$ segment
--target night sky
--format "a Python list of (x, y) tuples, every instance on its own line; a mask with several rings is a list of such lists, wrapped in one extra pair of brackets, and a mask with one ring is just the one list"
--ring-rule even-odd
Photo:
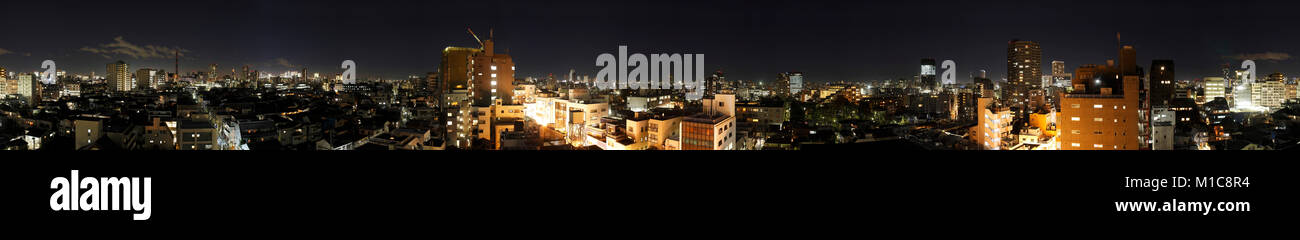
[(376, 76), (398, 78), (436, 70), (442, 48), (449, 46), (478, 47), (465, 29), (470, 26), (483, 39), (493, 27), (498, 51), (513, 54), (521, 78), (575, 70), (594, 76), (596, 55), (616, 52), (618, 45), (628, 45), (633, 52), (706, 54), (706, 68), (725, 70), (731, 79), (772, 81), (778, 72), (803, 71), (810, 81), (852, 81), (908, 78), (917, 73), (920, 58), (957, 61), (959, 82), (969, 82), (968, 73), (985, 68), (995, 80), (1005, 76), (1006, 43), (1012, 39), (1034, 40), (1042, 44), (1044, 69), (1053, 60), (1064, 60), (1071, 71), (1080, 64), (1102, 64), (1116, 55), (1116, 32), (1138, 49), (1139, 65), (1149, 65), (1152, 59), (1175, 59), (1179, 80), (1218, 75), (1221, 63), (1240, 65), (1240, 56), (1258, 59), (1260, 76), (1277, 71), (1300, 77), (1300, 62), (1290, 55), (1300, 53), (1300, 15), (1296, 1), (964, 1), (501, 1), (266, 1), (7, 1), (0, 5), (0, 65), (12, 71), (38, 71), (41, 60), (52, 59), (71, 73), (103, 73), (106, 63), (125, 59), (132, 67), (172, 69), (171, 49), (183, 49), (182, 71), (206, 70), (208, 64), (218, 63), (223, 73), (243, 64), (272, 73), (308, 67), (309, 72), (335, 73), (343, 59), (356, 60), (361, 78)]

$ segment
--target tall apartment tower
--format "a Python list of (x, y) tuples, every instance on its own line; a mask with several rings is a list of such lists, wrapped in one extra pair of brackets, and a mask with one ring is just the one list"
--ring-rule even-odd
[(439, 70), (440, 75), (439, 88), (445, 92), (450, 92), (458, 90), (468, 90), (472, 73), (471, 62), (474, 56), (480, 51), (479, 49), (459, 47), (446, 47), (442, 53), (442, 58)]
[(219, 76), (218, 69), (217, 71), (218, 65), (214, 63), (209, 65), (208, 80), (209, 82), (213, 82), (216, 81)]
[(804, 74), (801, 72), (787, 72), (789, 88), (788, 86), (790, 94), (796, 96), (802, 92), (804, 84)]
[(790, 96), (791, 91), (790, 88), (791, 84), (789, 76), (790, 75), (789, 71), (784, 73), (779, 73), (777, 79), (777, 80), (773, 86), (773, 91), (772, 95), (777, 96), (786, 97)]
[(1174, 97), (1175, 85), (1175, 66), (1173, 60), (1162, 60), (1158, 59), (1152, 61), (1149, 80), (1151, 89), (1150, 92), (1150, 101), (1153, 107), (1169, 107)]
[(135, 75), (135, 83), (137, 89), (157, 89), (157, 88), (161, 82), (162, 84), (165, 80), (166, 72), (158, 69), (138, 69)]
[(1038, 43), (1031, 41), (1013, 40), (1008, 43), (1007, 72), (1007, 80), (1008, 84), (1007, 93), (1004, 97), (1008, 102), (1014, 106), (1022, 106), (1028, 103), (1032, 92), (1042, 88), (1041, 83), (1042, 78), (1041, 65), (1041, 48)]
[(515, 73), (515, 65), (511, 56), (507, 54), (496, 53), (494, 49), (494, 42), (491, 37), (483, 41), (483, 50), (474, 56), (472, 64), (471, 86), (472, 90), (471, 97), (476, 105), (480, 106), (492, 104), (499, 100), (504, 104), (513, 104), (513, 84)]
[(131, 91), (134, 86), (129, 70), (129, 65), (123, 61), (116, 61), (118, 62), (107, 64), (106, 68), (108, 85), (111, 90), (120, 92)]

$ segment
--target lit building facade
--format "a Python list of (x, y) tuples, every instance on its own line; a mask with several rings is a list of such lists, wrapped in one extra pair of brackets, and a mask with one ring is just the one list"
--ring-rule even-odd
[(1203, 82), (1204, 82), (1203, 92), (1204, 99), (1201, 103), (1213, 101), (1217, 98), (1227, 98), (1227, 82), (1225, 78), (1219, 77), (1206, 77)]
[(1273, 73), (1261, 81), (1251, 85), (1252, 90), (1251, 92), (1252, 102), (1257, 106), (1272, 109), (1280, 109), (1285, 100), (1289, 98), (1286, 91), (1285, 75), (1281, 73)]
[(131, 91), (134, 86), (129, 70), (129, 65), (121, 60), (114, 63), (107, 64), (107, 77), (108, 87), (113, 91), (123, 92), (126, 91)]
[(1135, 76), (1124, 76), (1121, 91), (1117, 92), (1108, 87), (1095, 91), (1075, 89), (1075, 93), (1063, 94), (1058, 123), (1059, 134), (1058, 141), (1062, 150), (1137, 150), (1143, 147), (1139, 144), (1138, 113), (1139, 94), (1137, 89), (1139, 78)]
[(718, 114), (699, 113), (683, 119), (681, 123), (681, 150), (733, 150), (735, 139), (735, 117)]
[(1042, 90), (1041, 82), (1042, 78), (1041, 61), (1041, 48), (1038, 43), (1031, 41), (1014, 40), (1008, 43), (1007, 62), (1007, 81), (1009, 86), (1005, 91), (1004, 97), (1007, 101), (1015, 106), (1022, 106), (1028, 104), (1031, 96), (1031, 90)]
[(499, 101), (505, 104), (514, 104), (513, 96), (514, 87), (513, 83), (515, 75), (515, 65), (511, 56), (507, 54), (500, 54), (495, 52), (494, 47), (494, 43), (492, 39), (483, 41), (484, 48), (476, 54), (471, 62), (472, 68), (472, 74), (470, 80), (471, 95), (470, 96), (476, 106), (483, 106), (483, 104), (494, 104)]

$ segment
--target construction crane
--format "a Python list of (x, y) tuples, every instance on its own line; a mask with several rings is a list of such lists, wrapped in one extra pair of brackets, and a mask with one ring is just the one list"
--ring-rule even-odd
[(471, 28), (467, 27), (467, 31), (475, 38), (477, 43), (479, 43), (481, 48), (484, 48), (485, 46), (480, 38), (473, 32)]

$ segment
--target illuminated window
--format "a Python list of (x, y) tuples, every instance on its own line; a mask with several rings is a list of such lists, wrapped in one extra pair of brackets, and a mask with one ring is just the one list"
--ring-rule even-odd
[(1103, 105), (1099, 104), (1095, 105), (1094, 106), (1095, 109), (1100, 109), (1104, 107)]
[(1103, 122), (1104, 120), (1104, 118), (1094, 118), (1094, 121), (1097, 122)]
[(1094, 148), (1102, 148), (1105, 147), (1101, 144), (1094, 144)]
[(1080, 118), (1078, 117), (1071, 117), (1071, 121), (1080, 121)]
[(1071, 146), (1074, 147), (1079, 147), (1082, 145), (1078, 143), (1071, 143)]

